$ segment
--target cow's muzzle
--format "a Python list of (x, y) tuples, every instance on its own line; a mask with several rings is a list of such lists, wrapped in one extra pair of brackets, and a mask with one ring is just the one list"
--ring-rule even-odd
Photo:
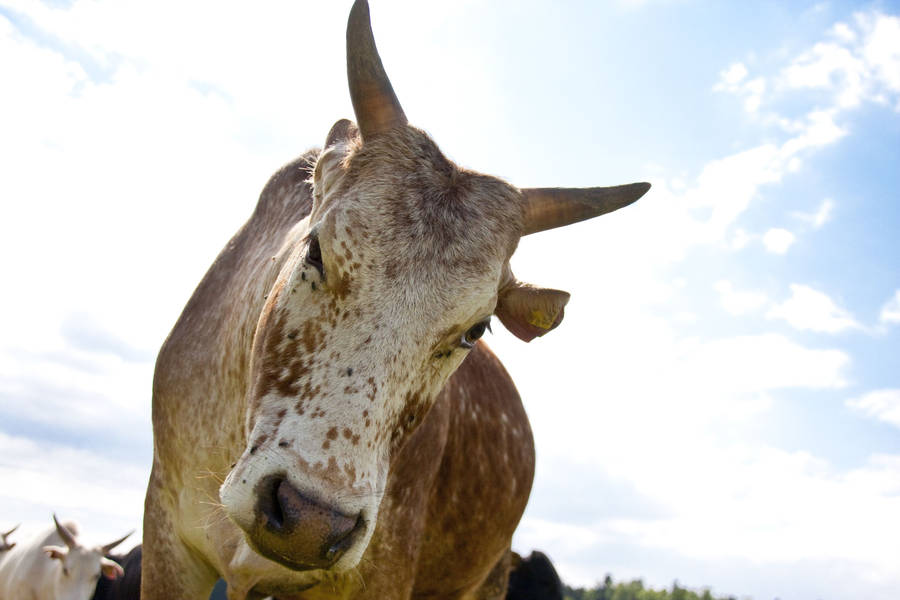
[(327, 569), (334, 565), (364, 532), (366, 528), (361, 514), (347, 515), (307, 497), (289, 482), (284, 476), (270, 475), (262, 479), (256, 486), (257, 499), (253, 524), (248, 533), (249, 540), (258, 552), (268, 558), (296, 570)]

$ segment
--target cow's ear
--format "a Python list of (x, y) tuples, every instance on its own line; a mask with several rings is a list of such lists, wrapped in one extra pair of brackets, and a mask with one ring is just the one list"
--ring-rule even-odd
[(506, 328), (516, 336), (526, 342), (543, 335), (559, 325), (564, 315), (564, 308), (570, 297), (568, 292), (553, 289), (541, 288), (513, 280), (499, 292), (495, 313)]
[(41, 549), (52, 559), (60, 560), (64, 559), (68, 551), (67, 547), (55, 546), (45, 546)]
[(326, 148), (340, 142), (350, 142), (360, 135), (356, 124), (347, 119), (340, 119), (333, 125), (326, 138), (325, 146)]
[(104, 577), (111, 580), (114, 580), (120, 577), (124, 576), (124, 569), (117, 563), (104, 557), (100, 560), (101, 570)]

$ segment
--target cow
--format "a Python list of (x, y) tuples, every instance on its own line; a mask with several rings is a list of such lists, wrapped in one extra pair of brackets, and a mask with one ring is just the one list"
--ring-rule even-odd
[(506, 600), (563, 600), (563, 585), (552, 563), (544, 553), (539, 551), (534, 551), (526, 558), (522, 558), (514, 553), (507, 591)]
[(119, 564), (124, 569), (124, 575), (115, 579), (102, 578), (98, 580), (91, 600), (139, 600), (140, 596), (142, 552), (142, 548), (139, 544), (123, 555), (106, 555), (107, 558)]
[[(18, 524), (11, 529), (4, 533), (0, 533), (0, 553), (7, 551), (13, 548), (17, 544), (14, 542), (9, 542), (8, 538), (12, 533), (16, 531), (19, 526)], [(3, 554), (0, 554), (1, 558)]]
[(492, 314), (516, 336), (527, 342), (559, 326), (569, 294), (518, 282), (508, 264), (520, 237), (607, 213), (634, 202), (650, 188), (646, 183), (589, 189), (521, 188), (452, 163), (425, 132), (409, 124), (377, 53), (366, 0), (355, 0), (347, 25), (347, 73), (356, 123), (343, 119), (331, 127), (322, 150), (311, 150), (277, 171), (264, 187), (252, 215), (220, 253), (192, 295), (158, 353), (153, 382), (153, 462), (145, 501), (142, 597), (147, 600), (207, 598), (218, 576), (227, 582), (229, 600), (273, 596), (298, 599), (504, 598), (509, 573), (511, 538), (526, 505), (534, 473), (533, 436), (519, 396), (501, 363), (481, 340)]
[(89, 600), (100, 577), (114, 578), (123, 576), (122, 566), (104, 556), (126, 538), (129, 534), (109, 544), (92, 548), (84, 547), (77, 541), (78, 529), (74, 522), (60, 523), (54, 514), (54, 526), (31, 540), (17, 545), (3, 556), (0, 563), (0, 600), (32, 599), (37, 600)]

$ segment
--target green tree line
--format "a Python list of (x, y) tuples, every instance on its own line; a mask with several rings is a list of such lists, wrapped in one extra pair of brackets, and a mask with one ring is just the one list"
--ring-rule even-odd
[(657, 590), (645, 588), (642, 580), (614, 583), (611, 576), (607, 575), (603, 583), (593, 588), (587, 589), (564, 586), (564, 600), (737, 600), (732, 596), (713, 596), (708, 589), (697, 592), (679, 586), (677, 581), (673, 583), (671, 590)]

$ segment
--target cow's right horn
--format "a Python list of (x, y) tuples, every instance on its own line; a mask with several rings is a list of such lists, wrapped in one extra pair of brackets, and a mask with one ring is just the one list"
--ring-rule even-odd
[(608, 187), (580, 188), (525, 188), (521, 189), (525, 202), (522, 236), (578, 222), (617, 210), (634, 202), (645, 194), (651, 187), (649, 183), (644, 182)]
[(371, 26), (368, 2), (364, 0), (356, 0), (350, 12), (347, 29), (347, 68), (350, 93), (358, 127), (363, 140), (382, 132), (408, 124), (406, 116), (394, 92), (377, 51)]
[(110, 551), (121, 543), (133, 533), (135, 533), (131, 531), (121, 538), (115, 541), (105, 545), (101, 549), (104, 555), (110, 552)]
[(15, 526), (10, 530), (4, 533), (0, 534), (0, 535), (4, 540), (14, 532), (17, 530), (20, 525), (21, 524), (18, 524)]
[(76, 540), (72, 533), (63, 525), (58, 521), (56, 516), (54, 513), (53, 518), (57, 531), (64, 542), (69, 549), (74, 548), (78, 545)]

